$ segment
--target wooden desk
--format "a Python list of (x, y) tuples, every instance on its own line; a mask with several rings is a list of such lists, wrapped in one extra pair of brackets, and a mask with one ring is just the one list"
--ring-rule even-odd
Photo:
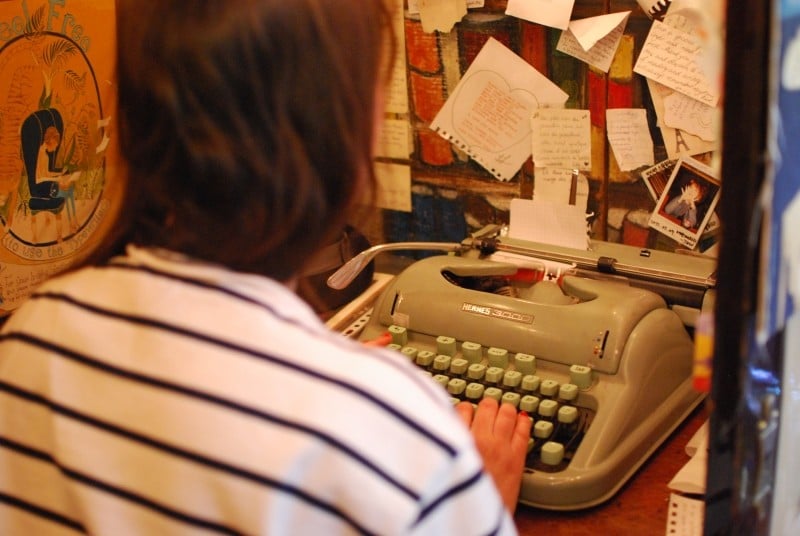
[(708, 410), (701, 404), (661, 446), (617, 494), (606, 503), (587, 510), (568, 512), (547, 511), (519, 505), (514, 516), (521, 536), (561, 535), (578, 536), (618, 535), (663, 536), (666, 532), (667, 515), (671, 490), (667, 486), (674, 476), (689, 460), (684, 448), (696, 431), (708, 417)]

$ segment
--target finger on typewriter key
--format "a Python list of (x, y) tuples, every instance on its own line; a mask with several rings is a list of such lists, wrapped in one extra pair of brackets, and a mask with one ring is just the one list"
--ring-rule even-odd
[(512, 404), (500, 404), (492, 398), (485, 398), (475, 407), (466, 401), (457, 405), (456, 409), (461, 418), (471, 431), (487, 471), (492, 477), (509, 511), (513, 514), (518, 499), (530, 435), (532, 421), (525, 412), (518, 412)]

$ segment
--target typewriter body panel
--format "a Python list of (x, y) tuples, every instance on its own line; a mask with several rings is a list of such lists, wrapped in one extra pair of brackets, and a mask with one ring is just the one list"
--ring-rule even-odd
[[(542, 381), (542, 391), (530, 392), (498, 384), (499, 392), (513, 391), (543, 401), (552, 397), (554, 407), (573, 406), (577, 409), (579, 426), (562, 438), (564, 455), (556, 462), (543, 463), (545, 444), (555, 438), (533, 437), (521, 489), (520, 502), (545, 509), (570, 510), (591, 507), (610, 499), (703, 398), (692, 387), (693, 343), (684, 320), (659, 293), (615, 279), (585, 277), (579, 269), (554, 281), (521, 279), (519, 264), (489, 260), (471, 250), (462, 255), (437, 255), (413, 263), (385, 285), (359, 337), (367, 341), (389, 330), (402, 330), (404, 338), (393, 346), (413, 358), (419, 352), (440, 353), (440, 336), (458, 341), (452, 361), (467, 357), (464, 342), (481, 349), (477, 361), (491, 367), (491, 348), (506, 351), (505, 374), (516, 369), (515, 354), (535, 356), (534, 370), (526, 363), (523, 380), (535, 376)], [(569, 385), (577, 393), (567, 402), (544, 392), (545, 379), (551, 387)], [(427, 368), (450, 391), (447, 377), (460, 374)], [(553, 417), (543, 417), (531, 411), (534, 422), (552, 420), (556, 431), (568, 429)], [(478, 380), (488, 386), (485, 378), (475, 380), (462, 374), (468, 384)], [(469, 399), (460, 391), (453, 400)], [(466, 359), (476, 364), (474, 353)]]

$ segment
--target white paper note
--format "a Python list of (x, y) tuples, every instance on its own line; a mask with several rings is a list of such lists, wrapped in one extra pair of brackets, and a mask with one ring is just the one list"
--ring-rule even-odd
[(381, 208), (406, 212), (411, 212), (412, 208), (411, 197), (411, 171), (410, 166), (405, 165), (376, 162), (375, 169), (377, 184), (377, 190), (376, 207)]
[(418, 5), (422, 27), (424, 32), (431, 33), (435, 31), (446, 33), (450, 32), (455, 24), (461, 20), (467, 12), (467, 7), (466, 0), (418, 0)]
[(604, 72), (608, 72), (624, 32), (630, 12), (623, 12), (573, 21), (569, 23), (569, 28), (562, 32), (556, 47), (559, 51), (574, 57)]
[[(573, 170), (558, 168), (536, 168), (535, 170), (533, 198), (539, 201), (546, 201), (568, 205), (572, 188)], [(585, 176), (578, 174), (575, 192), (575, 205), (579, 207), (585, 211), (588, 205), (589, 192), (589, 184)]]
[(717, 137), (718, 125), (716, 108), (705, 104), (682, 93), (675, 92), (664, 98), (664, 114), (663, 121), (665, 126), (682, 130), (698, 137), (705, 141), (715, 141)]
[(501, 180), (510, 180), (519, 170), (525, 160), (531, 156), (531, 117), (535, 109), (547, 107), (563, 107), (568, 95), (523, 59), (494, 38), (489, 38), (431, 124), (431, 128), (463, 150), (497, 178)]
[(709, 82), (699, 62), (702, 52), (699, 41), (696, 36), (673, 28), (658, 21), (654, 21), (641, 52), (634, 67), (634, 72), (651, 79), (711, 106), (716, 106), (719, 96), (716, 90)]
[(591, 170), (591, 133), (590, 114), (589, 110), (564, 109), (540, 109), (535, 111), (531, 119), (532, 131), (532, 149), (534, 162), (537, 167), (551, 167), (572, 168), (582, 170)]
[(569, 23), (574, 6), (575, 0), (508, 0), (505, 14), (547, 26), (562, 29), (566, 29)]
[(626, 108), (622, 109), (606, 109), (608, 139), (620, 169), (625, 172), (645, 165), (652, 166), (654, 162), (653, 142), (649, 131), (645, 110), (636, 108)]
[(585, 210), (576, 205), (570, 205), (563, 203), (515, 198), (511, 202), (509, 225), (509, 236), (514, 238), (578, 249), (586, 250), (589, 244), (587, 220)]

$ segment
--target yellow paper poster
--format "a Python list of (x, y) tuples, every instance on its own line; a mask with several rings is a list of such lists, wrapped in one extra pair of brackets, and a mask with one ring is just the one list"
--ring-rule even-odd
[(112, 105), (115, 101), (115, 85), (112, 80), (114, 53), (114, 0), (13, 0), (0, 2), (0, 224), (0, 314), (15, 309), (41, 281), (85, 256), (97, 241), (110, 218), (113, 196), (120, 186), (113, 181), (114, 169), (115, 120)]

